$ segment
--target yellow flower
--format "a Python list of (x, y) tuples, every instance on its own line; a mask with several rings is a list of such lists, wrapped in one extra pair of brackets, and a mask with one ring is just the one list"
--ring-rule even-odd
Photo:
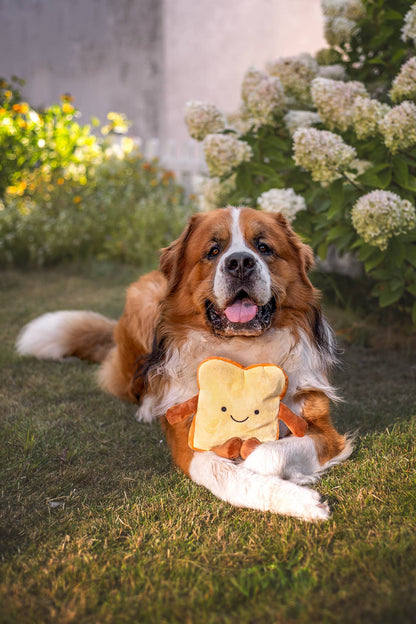
[(9, 99), (10, 98), (12, 97), (12, 91), (8, 90), (7, 89), (4, 93), (4, 96)]
[(70, 104), (67, 102), (63, 102), (62, 106), (62, 110), (65, 114), (69, 114), (73, 112), (74, 111), (74, 107)]
[(64, 178), (60, 177), (57, 180), (57, 184), (59, 185), (63, 185), (64, 183)]
[(154, 179), (151, 180), (150, 183), (151, 186), (157, 186), (158, 182), (158, 180), (154, 178)]
[(73, 202), (76, 204), (79, 204), (82, 200), (81, 196), (78, 195), (73, 198)]
[(27, 185), (26, 182), (22, 181), (16, 185), (13, 185), (6, 188), (6, 192), (11, 195), (19, 195), (19, 196), (23, 195)]

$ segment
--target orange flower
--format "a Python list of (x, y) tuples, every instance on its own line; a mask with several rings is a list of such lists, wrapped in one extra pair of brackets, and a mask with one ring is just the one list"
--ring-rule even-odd
[(13, 107), (12, 107), (14, 111), (20, 113), (25, 114), (29, 111), (29, 107), (27, 103), (25, 102), (21, 102), (23, 103), (18, 103), (13, 105)]
[(64, 183), (64, 178), (60, 177), (57, 180), (57, 184), (59, 185), (63, 185)]
[(78, 195), (73, 198), (73, 202), (76, 204), (79, 204), (82, 200), (81, 196)]
[(65, 94), (61, 94), (60, 99), (64, 102), (69, 102), (69, 103), (73, 102), (73, 96), (69, 93), (63, 93)]
[(175, 180), (175, 176), (176, 177), (174, 172), (170, 170), (168, 170), (164, 172), (162, 178), (164, 181)]

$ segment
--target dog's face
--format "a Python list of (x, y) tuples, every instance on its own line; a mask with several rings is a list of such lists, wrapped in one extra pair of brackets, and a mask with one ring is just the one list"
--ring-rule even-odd
[(283, 315), (291, 309), (302, 309), (313, 297), (314, 291), (306, 275), (313, 261), (312, 252), (293, 232), (284, 217), (247, 208), (227, 208), (193, 216), (182, 236), (164, 250), (161, 257), (161, 269), (168, 279), (168, 296), (166, 302), (166, 313), (175, 324), (207, 330), (221, 336), (258, 336), (271, 327), (281, 324)]

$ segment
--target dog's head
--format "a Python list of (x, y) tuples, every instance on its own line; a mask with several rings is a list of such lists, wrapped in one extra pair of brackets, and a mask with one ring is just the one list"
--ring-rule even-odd
[(165, 314), (171, 322), (199, 329), (205, 329), (222, 336), (258, 336), (272, 326), (281, 326), (290, 311), (305, 309), (317, 295), (307, 277), (307, 272), (313, 262), (312, 250), (300, 241), (282, 215), (262, 212), (248, 208), (230, 208), (194, 215), (182, 235), (162, 252), (160, 267), (168, 280), (168, 291)]

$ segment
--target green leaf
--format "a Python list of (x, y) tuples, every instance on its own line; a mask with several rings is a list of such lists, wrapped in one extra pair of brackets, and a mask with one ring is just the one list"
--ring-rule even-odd
[(359, 261), (365, 261), (369, 259), (377, 250), (375, 247), (365, 243), (363, 244), (362, 244), (359, 250), (358, 257)]
[(364, 265), (366, 272), (369, 272), (381, 263), (384, 259), (384, 254), (380, 253), (379, 254), (364, 263)]
[(350, 233), (351, 228), (348, 224), (341, 223), (332, 228), (328, 231), (327, 238), (328, 241), (334, 241)]
[(412, 310), (412, 321), (416, 326), (416, 301), (413, 305)]
[(404, 290), (403, 284), (400, 288), (395, 289), (391, 289), (387, 286), (381, 293), (379, 300), (380, 307), (386, 307), (394, 303), (399, 300), (402, 295)]
[(408, 245), (406, 249), (406, 258), (412, 265), (412, 266), (416, 267), (416, 245), (412, 244), (414, 245)]
[(412, 284), (411, 285), (406, 287), (406, 290), (413, 295), (416, 296), (416, 282)]
[(402, 186), (405, 188), (405, 189), (413, 192), (416, 192), (416, 177), (414, 176), (409, 175), (409, 178), (407, 184)]
[(399, 184), (405, 188), (409, 181), (409, 173), (408, 166), (401, 158), (395, 158), (393, 165), (393, 169), (395, 178)]
[(321, 260), (325, 260), (326, 257), (328, 252), (329, 242), (327, 241), (325, 241), (319, 245), (317, 249), (317, 253), (318, 255)]

